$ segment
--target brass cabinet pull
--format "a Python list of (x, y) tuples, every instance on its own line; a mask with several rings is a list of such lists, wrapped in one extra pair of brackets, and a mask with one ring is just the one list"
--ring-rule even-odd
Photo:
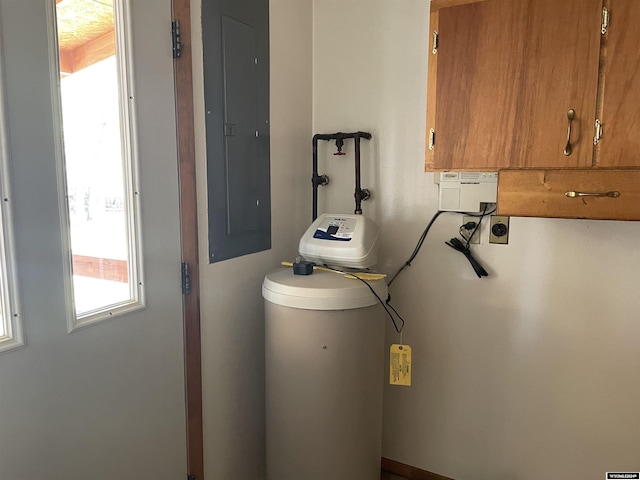
[(570, 191), (565, 193), (565, 197), (566, 196), (570, 198), (585, 197), (604, 197), (617, 198), (620, 196), (620, 192), (616, 191), (612, 191), (599, 193), (594, 193), (582, 192)]
[(574, 120), (575, 116), (575, 111), (571, 108), (567, 113), (568, 122), (567, 143), (563, 153), (564, 153), (565, 156), (570, 156), (572, 152), (571, 137), (572, 121)]
[(438, 33), (439, 32), (435, 31), (431, 34), (433, 35), (432, 48), (432, 54), (437, 54), (438, 48)]

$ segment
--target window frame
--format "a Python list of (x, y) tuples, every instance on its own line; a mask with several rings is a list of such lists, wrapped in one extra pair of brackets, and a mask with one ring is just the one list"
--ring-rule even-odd
[(68, 314), (67, 333), (143, 309), (146, 305), (144, 282), (141, 210), (136, 112), (135, 103), (135, 83), (133, 78), (131, 8), (130, 0), (114, 0), (114, 9), (116, 56), (119, 96), (122, 161), (124, 177), (125, 207), (127, 214), (127, 229), (129, 236), (129, 253), (128, 272), (132, 299), (78, 314), (75, 307), (73, 276), (73, 255), (71, 247), (71, 224), (67, 186), (63, 128), (60, 65), (58, 38), (56, 2), (50, 1), (49, 22), (51, 53), (51, 77), (55, 116), (54, 125), (57, 142), (56, 160), (58, 167), (58, 187), (63, 198), (60, 214), (63, 227), (62, 238), (63, 247), (68, 254), (64, 269), (65, 276), (64, 280)]
[(3, 333), (0, 337), (0, 354), (25, 346), (23, 323), (20, 308), (19, 286), (16, 267), (12, 203), (10, 165), (10, 148), (7, 127), (6, 108), (4, 84), (4, 66), (3, 55), (0, 50), (0, 190), (0, 271), (2, 288), (0, 294), (0, 308), (2, 313), (0, 321), (3, 325)]

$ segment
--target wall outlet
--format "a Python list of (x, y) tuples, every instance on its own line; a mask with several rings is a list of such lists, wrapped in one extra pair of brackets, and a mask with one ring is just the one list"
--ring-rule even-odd
[(508, 244), (509, 232), (509, 216), (504, 216), (492, 215), (490, 222), (490, 230), (489, 243), (500, 244)]
[[(473, 233), (474, 229), (467, 230), (462, 228), (460, 232), (464, 238), (469, 238), (469, 235), (473, 234), (469, 243), (472, 244), (480, 244), (480, 235), (481, 227), (480, 227)], [(463, 216), (463, 225), (465, 225), (469, 222), (473, 222), (477, 223), (480, 219), (479, 217), (467, 216)]]

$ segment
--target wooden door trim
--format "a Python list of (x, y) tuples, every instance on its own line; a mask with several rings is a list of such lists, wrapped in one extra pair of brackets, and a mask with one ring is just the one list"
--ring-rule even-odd
[(427, 471), (393, 460), (383, 457), (381, 460), (381, 470), (404, 478), (410, 480), (452, 480), (451, 478)]
[(485, 0), (431, 0), (431, 12), (437, 11), (438, 9), (451, 7), (463, 5), (471, 3), (477, 3), (481, 1), (487, 1)]
[(181, 56), (175, 60), (176, 110), (179, 171), (181, 212), (182, 260), (190, 265), (191, 292), (183, 297), (185, 364), (186, 422), (187, 428), (187, 460), (188, 474), (199, 480), (204, 480), (202, 381), (199, 284), (199, 259), (198, 252), (195, 137), (193, 91), (191, 24), (191, 0), (173, 0), (173, 20), (179, 20), (182, 46)]

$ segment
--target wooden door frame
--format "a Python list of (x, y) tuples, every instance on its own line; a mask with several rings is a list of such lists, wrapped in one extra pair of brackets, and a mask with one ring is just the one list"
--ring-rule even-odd
[(185, 352), (185, 379), (187, 446), (187, 465), (189, 477), (198, 480), (204, 480), (203, 415), (202, 396), (201, 334), (200, 323), (199, 272), (196, 179), (195, 132), (194, 117), (191, 29), (191, 0), (172, 0), (173, 20), (179, 21), (182, 47), (181, 55), (174, 61), (179, 172), (182, 249), (182, 261), (189, 264), (191, 289), (189, 294), (183, 295), (184, 340)]

